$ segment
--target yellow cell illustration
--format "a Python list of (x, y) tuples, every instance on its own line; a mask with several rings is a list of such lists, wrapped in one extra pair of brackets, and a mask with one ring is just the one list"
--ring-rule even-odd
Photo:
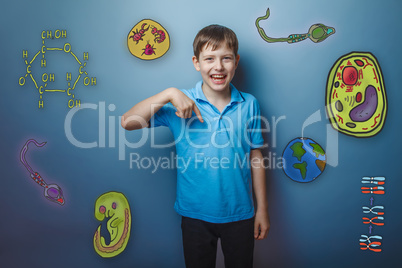
[(161, 25), (155, 21), (148, 19), (144, 19), (135, 25), (130, 31), (127, 37), (127, 42), (128, 48), (132, 55), (141, 59), (146, 60), (151, 60), (156, 59), (164, 55), (168, 50), (170, 46), (170, 40), (169, 35), (165, 28)]
[(101, 235), (102, 223), (97, 229), (94, 235), (93, 242), (95, 251), (101, 256), (105, 258), (114, 257), (124, 251), (129, 240), (131, 228), (131, 214), (129, 204), (126, 198), (122, 193), (116, 192), (107, 192), (100, 196), (95, 203), (95, 218), (100, 221), (106, 220), (106, 230), (103, 230)]
[(379, 133), (382, 129), (385, 122), (387, 110), (387, 100), (383, 77), (380, 66), (376, 58), (370, 52), (353, 52), (339, 58), (333, 66), (328, 76), (326, 95), (326, 109), (332, 126), (338, 131), (347, 135), (358, 137), (370, 137)]

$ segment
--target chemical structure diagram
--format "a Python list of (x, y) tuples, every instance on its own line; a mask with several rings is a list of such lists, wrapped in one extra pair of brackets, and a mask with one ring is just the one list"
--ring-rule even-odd
[[(62, 30), (59, 29), (55, 30), (44, 30), (41, 32), (42, 46), (40, 50), (33, 56), (31, 60), (28, 59), (28, 50), (22, 50), (22, 58), (24, 59), (26, 66), (26, 74), (20, 77), (18, 82), (20, 86), (24, 86), (30, 78), (39, 94), (38, 108), (44, 108), (43, 93), (65, 93), (69, 98), (67, 105), (70, 109), (74, 107), (80, 107), (81, 103), (81, 100), (75, 98), (75, 94), (76, 88), (80, 81), (85, 86), (96, 86), (96, 77), (89, 77), (85, 69), (86, 66), (89, 59), (89, 53), (84, 51), (82, 61), (73, 53), (71, 44), (67, 42), (59, 47), (49, 47), (44, 42), (50, 39), (51, 41), (67, 39), (67, 30)], [(47, 54), (57, 53), (55, 52), (68, 54), (72, 56), (75, 61), (79, 64), (78, 68), (77, 76), (74, 81), (72, 72), (66, 72), (66, 77), (67, 87), (64, 88), (52, 87), (55, 81), (56, 77), (55, 73), (49, 73), (44, 71), (38, 80), (38, 76), (33, 74), (34, 70), (33, 65), (35, 61), (40, 60), (40, 68), (46, 69), (47, 65)]]

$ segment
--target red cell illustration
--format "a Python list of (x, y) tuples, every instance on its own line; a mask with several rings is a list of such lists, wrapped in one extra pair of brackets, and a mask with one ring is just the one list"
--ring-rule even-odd
[(342, 81), (347, 85), (355, 85), (357, 81), (358, 75), (358, 73), (355, 67), (351, 66), (348, 66), (344, 68), (342, 74)]

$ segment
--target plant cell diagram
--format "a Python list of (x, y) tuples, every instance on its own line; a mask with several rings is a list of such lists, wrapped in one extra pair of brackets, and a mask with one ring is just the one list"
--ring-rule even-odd
[(328, 76), (325, 102), (328, 115), (333, 128), (344, 134), (357, 137), (370, 137), (379, 133), (382, 129), (385, 122), (387, 111), (387, 100), (383, 77), (380, 66), (374, 55), (368, 52), (353, 52), (339, 58), (332, 67)]
[[(86, 70), (86, 66), (89, 59), (89, 52), (83, 52), (81, 60), (73, 51), (72, 46), (69, 42), (64, 42), (67, 38), (67, 30), (45, 30), (41, 32), (42, 47), (33, 55), (26, 50), (22, 50), (22, 57), (26, 65), (26, 73), (18, 79), (19, 86), (24, 86), (28, 81), (26, 80), (31, 80), (39, 94), (38, 108), (44, 108), (44, 93), (65, 93), (69, 98), (67, 104), (68, 108), (79, 107), (82, 102), (76, 96), (76, 90), (81, 83), (85, 86), (96, 86), (96, 77), (90, 77)], [(66, 83), (58, 83), (55, 81), (66, 79)], [(61, 65), (57, 59), (62, 60)], [(72, 68), (65, 71), (64, 68)]]
[(161, 25), (155, 21), (148, 19), (144, 19), (136, 24), (130, 31), (127, 37), (127, 45), (129, 50), (131, 54), (138, 58), (145, 60), (151, 60), (156, 59), (164, 55), (168, 50), (170, 46), (170, 40), (169, 35), (165, 28)]

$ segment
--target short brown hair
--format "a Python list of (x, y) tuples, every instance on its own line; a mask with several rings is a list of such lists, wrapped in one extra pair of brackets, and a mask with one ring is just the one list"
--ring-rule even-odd
[(238, 40), (236, 34), (230, 29), (224, 26), (214, 24), (205, 27), (199, 31), (194, 40), (193, 45), (194, 55), (198, 59), (201, 51), (205, 44), (207, 44), (207, 46), (211, 45), (213, 50), (217, 49), (224, 42), (226, 42), (227, 46), (234, 51), (235, 56), (237, 56), (238, 50)]

